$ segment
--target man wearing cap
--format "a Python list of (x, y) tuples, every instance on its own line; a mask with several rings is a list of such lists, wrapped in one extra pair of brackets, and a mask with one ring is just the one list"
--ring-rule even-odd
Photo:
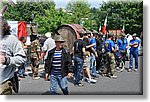
[(133, 56), (135, 59), (135, 67), (134, 71), (137, 71), (138, 69), (138, 49), (140, 42), (136, 37), (137, 35), (135, 32), (132, 37), (134, 38), (131, 40), (130, 41), (130, 48), (131, 46), (130, 51), (130, 66), (128, 70), (130, 72), (132, 70), (133, 66)]
[[(124, 33), (121, 33), (119, 39), (117, 41), (117, 47), (119, 48), (116, 48), (120, 51), (118, 52), (122, 52), (120, 53), (124, 55), (122, 56), (126, 56), (127, 52), (128, 44), (127, 38), (126, 40), (125, 35)], [(125, 60), (124, 58), (124, 62), (125, 64)]]
[(104, 43), (105, 50), (106, 56), (106, 61), (107, 71), (104, 73), (109, 74), (107, 75), (111, 78), (116, 78), (118, 77), (114, 74), (115, 70), (115, 57), (114, 56), (115, 48), (113, 40), (113, 34), (111, 33), (108, 34), (108, 38)]
[[(26, 56), (23, 49), (21, 44), (19, 40), (13, 35), (10, 34), (10, 28), (6, 20), (5, 22), (1, 15), (0, 18), (1, 18), (0, 20), (0, 24), (2, 25), (0, 29), (1, 33), (0, 31), (0, 94), (6, 95), (7, 94), (12, 94), (12, 89), (13, 89), (17, 90), (14, 92), (18, 92), (18, 83), (17, 85), (17, 87), (13, 88), (15, 87), (12, 87), (17, 84), (14, 83), (13, 84), (14, 80), (12, 83), (12, 78), (13, 80), (14, 76), (16, 76), (15, 71), (16, 71), (16, 67), (18, 67), (24, 63), (25, 63), (25, 56)], [(19, 82), (17, 81), (19, 80), (14, 81), (17, 83)], [(14, 78), (16, 79), (18, 78), (16, 77)]]
[[(49, 51), (56, 47), (56, 45), (54, 39), (52, 39), (51, 34), (52, 33), (48, 32), (44, 35), (47, 37), (46, 41), (45, 41), (43, 46), (42, 49), (43, 53), (41, 54), (41, 58), (39, 59), (42, 59), (45, 55), (45, 60), (47, 58), (48, 52)], [(45, 74), (45, 80), (49, 80), (47, 79), (46, 79), (48, 74)]]
[(42, 49), (46, 54), (45, 57), (46, 58), (49, 50), (51, 50), (55, 47), (56, 47), (55, 41), (56, 40), (52, 39), (51, 33), (49, 32), (48, 32), (44, 35), (47, 37), (46, 41), (45, 41), (43, 46)]
[(57, 94), (57, 86), (58, 84), (61, 89), (64, 95), (68, 95), (68, 89), (67, 82), (67, 78), (71, 78), (72, 76), (73, 69), (72, 64), (71, 55), (70, 57), (70, 52), (67, 50), (63, 48), (63, 43), (65, 42), (63, 38), (59, 35), (56, 35), (54, 38), (56, 45), (56, 47), (49, 51), (48, 50), (48, 55), (45, 61), (45, 65), (46, 73), (48, 73), (50, 76), (50, 94), (54, 95)]

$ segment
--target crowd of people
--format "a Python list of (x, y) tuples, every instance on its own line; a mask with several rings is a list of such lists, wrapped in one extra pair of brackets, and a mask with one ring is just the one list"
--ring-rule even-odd
[[(64, 95), (68, 95), (68, 87), (67, 85), (68, 79), (72, 79), (75, 86), (79, 87), (83, 87), (85, 85), (81, 82), (84, 81), (95, 84), (97, 82), (96, 78), (100, 77), (102, 75), (112, 78), (117, 78), (115, 72), (115, 68), (117, 67), (115, 58), (117, 51), (124, 56), (127, 56), (127, 50), (130, 46), (130, 51), (129, 56), (130, 64), (127, 72), (131, 72), (132, 70), (137, 71), (139, 67), (138, 66), (138, 48), (141, 41), (137, 39), (137, 35), (135, 32), (132, 36), (132, 40), (127, 41), (126, 35), (122, 32), (116, 40), (113, 33), (108, 33), (106, 37), (104, 34), (95, 31), (83, 30), (78, 31), (80, 38), (75, 41), (72, 49), (68, 49), (63, 45), (65, 41), (60, 35), (55, 34), (54, 39), (52, 37), (50, 31), (44, 35), (48, 38), (44, 42), (42, 46), (41, 46), (39, 38), (36, 34), (32, 37), (30, 46), (25, 45), (27, 38), (23, 36), (18, 40), (15, 36), (10, 34), (10, 28), (7, 22), (1, 17), (2, 30), (0, 38), (1, 38), (0, 43), (0, 85), (0, 94), (12, 94), (12, 88), (18, 93), (18, 82), (16, 81), (17, 77), (21, 78), (25, 78), (26, 74), (25, 73), (27, 55), (30, 54), (30, 66), (32, 70), (32, 76), (34, 81), (40, 79), (39, 73), (39, 69), (40, 61), (43, 60), (44, 62), (45, 76), (45, 80), (48, 81), (50, 80), (50, 94), (57, 94), (57, 84), (60, 87)], [(135, 58), (135, 68), (133, 68), (133, 58)], [(28, 54), (27, 51), (28, 46), (30, 50)], [(127, 59), (123, 59), (124, 64)], [(16, 68), (19, 69), (16, 74)], [(102, 57), (105, 53), (105, 58)], [(103, 59), (106, 61), (101, 60)], [(72, 50), (72, 52), (69, 51)]]

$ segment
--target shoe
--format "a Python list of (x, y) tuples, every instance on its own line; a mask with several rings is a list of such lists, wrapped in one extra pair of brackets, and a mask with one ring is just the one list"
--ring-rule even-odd
[(23, 76), (27, 76), (27, 74), (23, 74)]
[(92, 75), (92, 77), (96, 78), (100, 78), (99, 77), (98, 75)]
[(79, 84), (75, 84), (75, 86), (82, 87), (85, 85), (81, 83), (77, 83)]
[(110, 78), (116, 79), (118, 77), (115, 75), (111, 75)]
[(128, 72), (131, 72), (133, 70), (129, 69), (128, 68)]
[(139, 70), (137, 69), (132, 69), (136, 72)]
[(98, 81), (94, 79), (88, 79), (87, 82), (90, 83), (96, 83)]
[(119, 67), (116, 67), (116, 70), (119, 70)]
[(34, 77), (33, 80), (39, 80), (41, 78), (39, 77)]
[(46, 81), (50, 81), (50, 79), (45, 79), (47, 78), (43, 79)]
[(20, 78), (24, 78), (26, 77), (22, 75), (20, 76), (18, 77)]
[(87, 79), (88, 78), (84, 77), (83, 76), (82, 81), (87, 81)]
[(100, 74), (104, 77), (108, 76), (108, 74), (104, 73)]

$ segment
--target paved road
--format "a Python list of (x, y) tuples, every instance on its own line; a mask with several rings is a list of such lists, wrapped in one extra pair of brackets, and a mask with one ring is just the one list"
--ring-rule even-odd
[[(139, 58), (139, 68), (138, 72), (133, 72), (135, 71), (129, 72), (128, 73), (125, 69), (123, 72), (119, 73), (117, 73), (118, 78), (117, 79), (113, 79), (106, 77), (102, 77), (101, 75), (98, 79), (97, 77), (97, 83), (95, 84), (90, 84), (86, 82), (82, 82), (84, 83), (84, 87), (76, 87), (70, 82), (68, 83), (69, 89), (69, 94), (73, 95), (76, 94), (89, 94), (87, 95), (96, 94), (142, 94), (143, 89), (142, 82), (143, 84), (142, 77), (143, 67), (142, 61), (143, 57), (141, 55)], [(41, 79), (39, 80), (32, 80), (31, 73), (31, 71), (27, 71), (25, 72), (29, 75), (28, 76), (20, 81), (20, 90), (18, 94), (27, 94), (32, 95), (30, 94), (37, 95), (45, 95), (49, 94), (49, 81), (44, 81), (43, 77), (44, 75), (43, 67), (41, 64), (40, 69), (40, 73)], [(126, 62), (126, 67), (129, 67), (129, 62)], [(62, 93), (58, 87), (58, 93), (62, 94)]]

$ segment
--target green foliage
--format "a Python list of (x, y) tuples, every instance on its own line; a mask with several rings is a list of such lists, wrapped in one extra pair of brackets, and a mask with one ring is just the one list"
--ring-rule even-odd
[(10, 6), (4, 16), (8, 20), (24, 21), (28, 22), (33, 21), (31, 22), (36, 22), (38, 25), (38, 30), (39, 34), (43, 34), (47, 32), (52, 31), (58, 27), (63, 24), (70, 24), (74, 23), (82, 25), (87, 28), (90, 29), (98, 30), (101, 21), (102, 26), (103, 26), (106, 15), (108, 15), (107, 29), (122, 29), (124, 23), (125, 25), (125, 29), (126, 33), (130, 33), (130, 34), (143, 32), (143, 2), (110, 2), (103, 2), (100, 6), (99, 8), (90, 8), (90, 4), (85, 0), (81, 2), (82, 1), (76, 0), (78, 1), (72, 1), (67, 4), (66, 9), (55, 9), (55, 5), (54, 1), (48, 0), (42, 2), (42, 0), (36, 0), (40, 2), (26, 2), (23, 0), (19, 0), (16, 5)]
[[(119, 1), (121, 2), (113, 2), (103, 3), (101, 7), (100, 6), (100, 11), (99, 15), (101, 16), (104, 15), (108, 15), (108, 27), (106, 28), (111, 29), (122, 29), (124, 23), (125, 25), (125, 31), (126, 33), (130, 33), (131, 34), (136, 33), (141, 34), (139, 33), (143, 31), (143, 2), (123, 2)], [(102, 12), (104, 13), (101, 13)]]

